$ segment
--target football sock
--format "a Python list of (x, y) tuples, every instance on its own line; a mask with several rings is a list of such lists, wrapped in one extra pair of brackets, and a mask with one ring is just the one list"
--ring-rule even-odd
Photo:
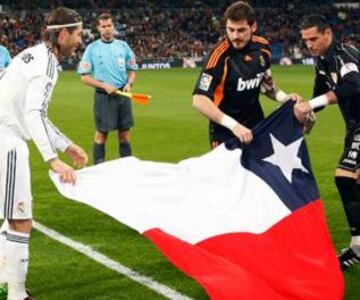
[(101, 144), (95, 143), (93, 145), (93, 161), (95, 165), (100, 163), (104, 162), (105, 158), (105, 144)]
[(124, 157), (131, 156), (132, 152), (131, 150), (131, 146), (130, 143), (126, 142), (122, 142), (120, 143), (119, 144), (119, 153), (120, 157)]
[(351, 241), (350, 246), (355, 253), (359, 256), (360, 256), (360, 235), (356, 236), (352, 236), (352, 237)]
[(338, 176), (334, 179), (339, 192), (350, 228), (351, 236), (360, 236), (360, 194), (358, 190), (358, 186), (355, 179), (347, 177), (342, 177)]
[(7, 235), (5, 246), (6, 264), (5, 262), (6, 275), (8, 283), (8, 300), (12, 300), (25, 299), (27, 296), (25, 285), (28, 268), (29, 254), (29, 239), (30, 235), (28, 234), (10, 230), (8, 230)]
[(6, 283), (5, 270), (5, 250), (6, 234), (8, 230), (8, 222), (5, 220), (2, 225), (0, 229), (0, 284)]

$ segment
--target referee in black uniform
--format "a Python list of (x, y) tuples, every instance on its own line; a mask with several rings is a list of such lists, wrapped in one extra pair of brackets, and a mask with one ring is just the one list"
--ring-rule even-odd
[(359, 71), (360, 51), (353, 46), (344, 44), (335, 40), (329, 23), (324, 16), (318, 15), (312, 15), (305, 18), (301, 25), (301, 30), (302, 38), (311, 54), (317, 58), (316, 69), (316, 76), (314, 88), (313, 99), (308, 102), (304, 102), (295, 106), (295, 114), (301, 122), (304, 115), (313, 110), (318, 110), (329, 104), (338, 103), (346, 125), (346, 133), (343, 153), (338, 164), (335, 175), (335, 182), (342, 200), (344, 208), (350, 228), (352, 239), (349, 247), (343, 250), (339, 257), (340, 264), (343, 270), (344, 270), (357, 263), (360, 263), (360, 190), (357, 183), (359, 166), (360, 166), (360, 75)]
[(276, 87), (273, 81), (270, 68), (271, 54), (268, 41), (261, 37), (253, 35), (257, 28), (254, 9), (249, 5), (241, 0), (230, 5), (225, 12), (224, 16), (227, 38), (218, 44), (209, 54), (205, 61), (203, 69), (196, 84), (193, 94), (193, 106), (210, 119), (209, 139), (212, 148), (229, 139), (236, 137), (242, 142), (250, 143), (252, 139), (251, 129), (265, 117), (259, 101), (260, 90), (269, 97), (280, 102), (284, 102), (290, 99), (300, 102), (301, 98), (298, 94), (287, 94)]

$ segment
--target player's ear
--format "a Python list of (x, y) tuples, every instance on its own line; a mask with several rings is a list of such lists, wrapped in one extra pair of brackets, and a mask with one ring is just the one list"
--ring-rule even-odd
[(324, 31), (324, 33), (327, 37), (331, 38), (332, 36), (332, 30), (330, 28), (326, 28)]
[(258, 26), (256, 20), (251, 26), (251, 32), (254, 33), (257, 31)]
[(58, 37), (59, 37), (59, 41), (63, 41), (67, 36), (69, 33), (67, 29), (65, 28), (61, 28), (63, 29), (60, 29)]

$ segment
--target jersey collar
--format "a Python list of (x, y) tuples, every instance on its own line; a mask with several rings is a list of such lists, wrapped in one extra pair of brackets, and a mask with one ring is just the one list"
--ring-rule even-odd
[(106, 44), (110, 44), (114, 42), (115, 39), (113, 39), (110, 41), (106, 41), (100, 38), (100, 41)]
[(328, 49), (324, 55), (320, 57), (321, 60), (326, 62), (329, 63), (331, 62), (333, 57), (335, 53), (336, 47), (336, 42), (337, 41), (333, 40)]
[(49, 55), (51, 55), (51, 56), (54, 60), (56, 64), (57, 71), (62, 71), (62, 67), (57, 58), (57, 57), (53, 51), (49, 46), (47, 43), (43, 42), (42, 44), (46, 47), (47, 50)]
[(239, 54), (247, 53), (255, 48), (257, 46), (250, 40), (243, 48), (239, 49), (234, 48), (232, 44), (228, 38), (227, 39), (229, 46), (230, 50), (236, 53), (241, 53)]

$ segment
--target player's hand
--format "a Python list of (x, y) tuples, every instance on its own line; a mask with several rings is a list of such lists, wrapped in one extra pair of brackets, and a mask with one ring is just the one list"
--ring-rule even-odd
[(107, 94), (111, 95), (115, 93), (117, 89), (115, 86), (105, 83), (103, 84), (103, 88)]
[(290, 93), (289, 95), (288, 93), (287, 99), (285, 101), (291, 100), (297, 103), (299, 103), (303, 102), (303, 99), (299, 94), (295, 93)]
[(305, 117), (309, 114), (312, 110), (309, 103), (307, 102), (300, 102), (302, 103), (297, 103), (294, 107), (294, 113), (296, 117), (300, 124), (304, 124)]
[(60, 177), (60, 181), (64, 183), (70, 183), (74, 185), (76, 181), (76, 174), (73, 168), (60, 160), (56, 158), (57, 159), (54, 159), (50, 160), (49, 165), (50, 163), (50, 168), (56, 173), (58, 173)]
[(129, 93), (130, 92), (132, 87), (130, 83), (128, 83), (123, 87), (123, 91), (127, 93)]
[(81, 148), (75, 144), (71, 144), (65, 151), (65, 154), (69, 156), (72, 159), (74, 166), (81, 168), (85, 166), (87, 164), (88, 160), (88, 158), (86, 152)]
[(249, 144), (252, 140), (253, 138), (252, 131), (246, 127), (240, 124), (237, 124), (233, 129), (232, 131), (235, 136), (243, 143), (245, 144)]
[(303, 133), (309, 135), (316, 123), (316, 116), (314, 112), (312, 111), (309, 112), (309, 113), (305, 115), (304, 120), (304, 124), (302, 129)]
[(356, 182), (358, 184), (360, 184), (360, 169), (357, 169), (356, 172), (356, 177), (357, 175)]

